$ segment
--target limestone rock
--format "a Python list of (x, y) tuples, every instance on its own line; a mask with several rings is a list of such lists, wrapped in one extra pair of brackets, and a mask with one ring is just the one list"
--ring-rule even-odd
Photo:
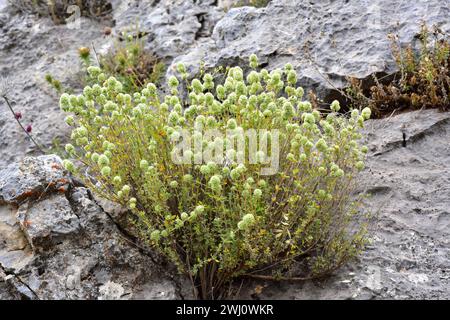
[(181, 62), (191, 63), (192, 57), (203, 58), (206, 68), (212, 68), (222, 65), (248, 65), (248, 57), (253, 53), (257, 54), (263, 67), (273, 69), (281, 67), (289, 61), (299, 73), (298, 83), (309, 89), (313, 89), (328, 102), (340, 95), (334, 89), (347, 87), (346, 77), (351, 76), (364, 80), (373, 74), (389, 74), (396, 71), (388, 37), (388, 33), (398, 33), (401, 43), (406, 44), (415, 43), (422, 20), (431, 25), (435, 24), (445, 31), (450, 31), (450, 4), (448, 0), (420, 0), (412, 2), (407, 0), (360, 0), (356, 1), (340, 0), (314, 0), (310, 1), (296, 0), (289, 1), (273, 0), (265, 8), (243, 7), (230, 9), (227, 13), (215, 26), (211, 37), (212, 41), (194, 47), (186, 53), (175, 59), (174, 63)]
[[(164, 266), (164, 262), (151, 250), (138, 244), (118, 227), (112, 217), (103, 210), (85, 188), (70, 185), (65, 191), (46, 188), (48, 182), (55, 177), (70, 181), (70, 177), (61, 168), (60, 160), (54, 156), (42, 156), (35, 158), (26, 158), (21, 164), (12, 164), (2, 173), (9, 172), (13, 175), (0, 174), (0, 185), (9, 187), (0, 191), (3, 201), (0, 207), (0, 294), (29, 299), (86, 299), (109, 298), (131, 299), (141, 297), (152, 297), (156, 299), (169, 299), (179, 298), (182, 293), (182, 289), (169, 273), (170, 267)], [(30, 188), (43, 191), (38, 198), (23, 198), (18, 207), (15, 201), (22, 196), (17, 190), (26, 190)], [(14, 196), (5, 197), (5, 192), (10, 195), (10, 190), (15, 190)], [(160, 286), (164, 282), (164, 291)], [(47, 170), (49, 166), (55, 169)]]
[(160, 1), (126, 1), (119, 6), (115, 13), (115, 18), (117, 22), (116, 30), (130, 29), (138, 23), (140, 31), (147, 34), (147, 42), (146, 47), (158, 56), (166, 61), (170, 61), (203, 40), (211, 36), (213, 28), (217, 22), (224, 14), (223, 10), (214, 5), (215, 0), (202, 0), (198, 1), (188, 0), (164, 0)]

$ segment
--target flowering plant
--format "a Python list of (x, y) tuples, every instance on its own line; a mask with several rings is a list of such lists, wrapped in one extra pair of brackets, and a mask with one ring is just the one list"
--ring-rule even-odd
[(310, 103), (303, 100), (304, 89), (296, 86), (298, 76), (291, 65), (270, 72), (264, 69), (257, 71), (259, 59), (254, 54), (250, 58), (250, 71), (245, 78), (241, 67), (227, 68), (224, 82), (218, 85), (208, 72), (200, 79), (189, 80), (183, 64), (177, 66), (181, 81), (173, 75), (168, 81), (167, 95), (161, 98), (152, 82), (139, 92), (132, 94), (124, 92), (122, 84), (113, 77), (107, 78), (99, 67), (90, 67), (88, 71), (99, 83), (85, 87), (82, 95), (61, 95), (60, 108), (71, 114), (66, 119), (67, 124), (74, 127), (71, 137), (74, 143), (65, 147), (73, 159), (64, 161), (65, 168), (78, 175), (85, 183), (102, 196), (129, 208), (141, 238), (156, 248), (176, 265), (179, 271), (189, 276), (197, 296), (203, 298), (224, 298), (224, 287), (239, 276), (281, 279), (307, 279), (326, 275), (357, 255), (365, 243), (365, 225), (361, 220), (358, 197), (353, 195), (357, 172), (364, 168), (364, 156), (368, 149), (357, 142), (361, 137), (359, 130), (370, 116), (370, 109), (355, 110), (347, 117), (338, 113), (340, 107), (337, 101), (331, 105), (331, 111), (326, 114), (313, 109)]
[(393, 57), (399, 71), (395, 76), (383, 80), (375, 78), (375, 84), (365, 89), (361, 80), (350, 78), (350, 85), (347, 91), (348, 97), (356, 105), (369, 107), (377, 118), (401, 110), (429, 108), (437, 108), (443, 111), (450, 110), (450, 34), (444, 32), (435, 25), (431, 30), (424, 22), (417, 37), (419, 41), (417, 49), (410, 45), (404, 49), (400, 44), (398, 35), (390, 34), (391, 48)]

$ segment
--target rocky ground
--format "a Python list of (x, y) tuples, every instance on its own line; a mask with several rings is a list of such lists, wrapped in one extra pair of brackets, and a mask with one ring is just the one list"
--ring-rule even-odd
[[(267, 284), (260, 298), (311, 299), (450, 299), (450, 161), (450, 113), (440, 113), (433, 110), (425, 110), (402, 114), (388, 119), (369, 121), (367, 128), (369, 152), (367, 167), (361, 176), (362, 189), (372, 195), (366, 201), (366, 206), (376, 217), (371, 229), (371, 244), (357, 262), (340, 271), (333, 277), (323, 282)], [(256, 283), (249, 286), (246, 296), (250, 296)]]
[(9, 286), (7, 291), (13, 298), (46, 299), (114, 299), (132, 297), (136, 299), (171, 299), (183, 297), (183, 289), (180, 285), (181, 281), (174, 281), (168, 272), (163, 270), (167, 267), (152, 253), (133, 244), (133, 239), (117, 226), (112, 216), (103, 209), (85, 188), (74, 187), (60, 166), (60, 159), (51, 155), (34, 158), (26, 158), (21, 164), (9, 166), (1, 171), (0, 220), (0, 271), (4, 287), (5, 283)]
[[(113, 40), (103, 35), (103, 27), (112, 24), (115, 34), (139, 21), (141, 29), (149, 34), (146, 46), (169, 65), (182, 60), (193, 73), (202, 59), (207, 68), (243, 62), (250, 53), (256, 53), (266, 68), (275, 68), (287, 62), (292, 63), (300, 74), (299, 82), (307, 88), (314, 88), (326, 101), (337, 97), (336, 88), (344, 88), (346, 75), (366, 79), (371, 75), (391, 73), (394, 69), (386, 33), (397, 32), (402, 43), (413, 43), (422, 19), (450, 32), (450, 0), (389, 1), (385, 0), (361, 1), (290, 1), (272, 0), (266, 8), (247, 7), (228, 9), (230, 1), (201, 0), (197, 1), (113, 1), (112, 19), (98, 20), (82, 17), (79, 30), (53, 24), (51, 19), (17, 11), (4, 0), (0, 0), (0, 74), (9, 76), (8, 94), (14, 102), (15, 109), (22, 112), (25, 123), (32, 123), (34, 136), (48, 148), (58, 138), (63, 144), (68, 133), (58, 106), (58, 98), (43, 80), (46, 73), (51, 73), (68, 87), (78, 86), (77, 47), (94, 45), (99, 52), (107, 50)], [(120, 212), (93, 198), (89, 191), (72, 185), (54, 157), (23, 158), (37, 153), (19, 130), (2, 101), (0, 105), (0, 298), (78, 299), (83, 298), (141, 298), (156, 299), (189, 298), (191, 294), (181, 279), (172, 277), (160, 259), (146, 249), (136, 247), (132, 238), (120, 226)], [(297, 283), (247, 282), (241, 290), (240, 298), (335, 299), (435, 298), (450, 299), (450, 253), (450, 160), (450, 115), (432, 110), (424, 110), (371, 121), (367, 130), (370, 149), (367, 169), (361, 178), (365, 189), (373, 195), (367, 201), (367, 207), (378, 216), (372, 228), (372, 244), (358, 262), (348, 266), (326, 281)], [(264, 288), (260, 294), (254, 295), (256, 285)]]

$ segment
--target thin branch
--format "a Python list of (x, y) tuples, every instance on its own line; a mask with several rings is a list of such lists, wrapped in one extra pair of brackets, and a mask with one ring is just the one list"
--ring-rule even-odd
[(318, 277), (311, 276), (309, 277), (276, 277), (267, 275), (251, 274), (243, 274), (244, 277), (263, 280), (278, 281), (305, 281), (312, 280), (318, 278)]
[(12, 107), (6, 95), (3, 95), (2, 97), (5, 101), (14, 118), (17, 122), (21, 128), (33, 143), (40, 152), (44, 154), (46, 153), (43, 149), (34, 139), (28, 131), (24, 128), (22, 124), (16, 116), (15, 112)]
[(99, 67), (101, 66), (99, 58), (95, 47), (94, 42), (91, 43), (93, 49), (96, 60)]

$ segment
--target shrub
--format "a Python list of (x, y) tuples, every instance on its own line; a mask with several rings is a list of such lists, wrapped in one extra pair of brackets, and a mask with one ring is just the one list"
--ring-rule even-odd
[(369, 106), (374, 112), (377, 117), (396, 110), (427, 108), (438, 108), (442, 110), (449, 110), (450, 106), (450, 43), (447, 36), (436, 27), (431, 33), (427, 26), (423, 23), (419, 37), (419, 52), (415, 51), (411, 45), (404, 49), (399, 45), (396, 35), (390, 35), (393, 55), (399, 70), (399, 73), (387, 81), (380, 81), (375, 78), (375, 85), (370, 88), (370, 93), (363, 90), (361, 82), (355, 79), (351, 79), (349, 93), (351, 98), (359, 105)]
[[(358, 255), (366, 241), (364, 214), (359, 211), (359, 196), (353, 194), (358, 170), (363, 170), (366, 147), (359, 146), (357, 140), (361, 138), (359, 130), (370, 116), (370, 109), (353, 110), (348, 118), (337, 113), (340, 103), (334, 102), (331, 107), (333, 111), (326, 115), (313, 110), (310, 103), (302, 100), (304, 89), (295, 86), (298, 77), (290, 64), (269, 73), (265, 68), (257, 72), (257, 58), (252, 54), (250, 66), (254, 69), (245, 78), (241, 67), (228, 68), (224, 83), (216, 84), (211, 74), (205, 73), (202, 79), (193, 79), (190, 83), (183, 64), (178, 66), (182, 82), (172, 76), (168, 82), (168, 94), (161, 99), (154, 84), (150, 83), (141, 91), (131, 95), (123, 91), (124, 87), (115, 77), (108, 78), (98, 67), (90, 67), (89, 72), (100, 83), (85, 87), (83, 95), (62, 95), (60, 101), (61, 109), (71, 114), (65, 119), (72, 128), (72, 143), (65, 147), (72, 157), (64, 161), (65, 168), (77, 175), (101, 196), (128, 207), (141, 239), (152, 245), (177, 266), (179, 271), (189, 276), (197, 297), (204, 298), (226, 298), (224, 287), (237, 277), (246, 276), (273, 279), (306, 279), (324, 276)], [(252, 129), (261, 130), (258, 149), (251, 148), (251, 138), (242, 138)], [(225, 147), (225, 156), (208, 162), (203, 161), (211, 150), (220, 150), (213, 154), (219, 156)], [(176, 147), (188, 141), (188, 133), (196, 147), (190, 145), (182, 152)], [(208, 129), (214, 129), (219, 133), (227, 133), (226, 137), (207, 137)], [(273, 164), (278, 156), (279, 164), (273, 172), (264, 172), (269, 163)], [(234, 138), (245, 142), (243, 150), (233, 145)], [(187, 96), (180, 95), (182, 84), (187, 91)], [(250, 156), (242, 161), (236, 161), (244, 154)], [(270, 148), (262, 148), (263, 140)]]
[(112, 7), (109, 1), (105, 0), (8, 0), (12, 5), (22, 11), (30, 13), (38, 14), (42, 16), (50, 16), (55, 24), (62, 24), (66, 23), (66, 19), (75, 13), (68, 8), (71, 6), (76, 5), (80, 10), (80, 15), (95, 18), (103, 18), (111, 14)]

